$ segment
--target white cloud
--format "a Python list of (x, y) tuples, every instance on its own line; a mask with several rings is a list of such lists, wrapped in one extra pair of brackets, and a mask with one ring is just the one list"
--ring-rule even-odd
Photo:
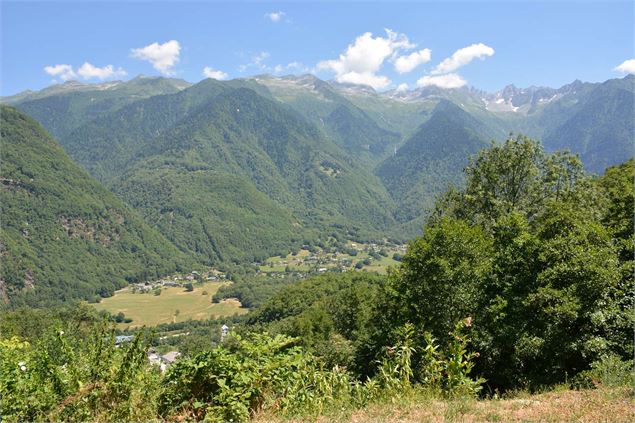
[(269, 53), (265, 51), (259, 53), (253, 57), (253, 64), (259, 67), (263, 66), (262, 62), (270, 57), (270, 53)]
[(398, 85), (396, 89), (396, 92), (404, 92), (408, 90), (408, 84), (406, 83), (402, 83)]
[(77, 76), (73, 69), (71, 65), (65, 64), (59, 64), (51, 66), (45, 66), (44, 71), (48, 74), (54, 77), (59, 77), (62, 81), (66, 81), (71, 80), (77, 78)]
[(635, 74), (635, 59), (630, 59), (625, 61), (621, 64), (612, 70), (617, 71), (623, 73)]
[(214, 68), (209, 67), (205, 67), (203, 70), (203, 74), (206, 78), (210, 78), (218, 80), (224, 80), (228, 78), (228, 74), (222, 71), (213, 69)]
[(150, 62), (156, 70), (165, 75), (172, 75), (172, 69), (179, 60), (181, 47), (178, 41), (174, 40), (171, 40), (160, 45), (156, 42), (144, 47), (132, 49), (131, 52), (133, 57)]
[(368, 85), (376, 89), (380, 89), (389, 85), (391, 81), (387, 77), (376, 74), (387, 59), (394, 59), (399, 51), (412, 49), (416, 46), (410, 43), (405, 35), (386, 29), (386, 37), (373, 37), (372, 33), (367, 32), (357, 37), (354, 43), (348, 45), (347, 50), (335, 60), (326, 60), (318, 63), (317, 70), (332, 70), (335, 74), (335, 78), (338, 82)]
[(396, 59), (394, 65), (396, 71), (401, 74), (410, 72), (414, 69), (421, 64), (428, 62), (431, 58), (431, 50), (426, 48), (412, 53), (408, 55), (401, 56)]
[(417, 86), (421, 87), (430, 86), (435, 86), (448, 89), (451, 88), (458, 88), (463, 86), (467, 83), (460, 75), (453, 73), (448, 74), (435, 76), (425, 76), (421, 78), (417, 82)]
[(270, 57), (270, 53), (266, 51), (263, 51), (251, 57), (251, 62), (239, 66), (239, 71), (244, 72), (250, 68), (256, 68), (262, 71), (271, 71), (270, 67), (263, 62)]
[(285, 72), (306, 73), (310, 71), (310, 69), (301, 63), (296, 61), (286, 64), (288, 65), (277, 64), (273, 69), (274, 73), (279, 74)]
[(76, 71), (82, 78), (87, 79), (96, 78), (102, 80), (117, 77), (121, 77), (127, 74), (125, 70), (121, 68), (115, 69), (112, 65), (108, 65), (100, 68), (93, 65), (90, 63), (86, 62)]
[(484, 44), (481, 43), (477, 44), (473, 44), (467, 47), (459, 49), (450, 57), (442, 61), (431, 73), (437, 75), (452, 72), (461, 67), (469, 63), (476, 58), (483, 58), (487, 56), (492, 56), (494, 53), (494, 49)]
[(280, 22), (285, 15), (286, 15), (285, 12), (279, 11), (277, 12), (270, 12), (265, 14), (264, 16), (272, 22), (276, 23)]

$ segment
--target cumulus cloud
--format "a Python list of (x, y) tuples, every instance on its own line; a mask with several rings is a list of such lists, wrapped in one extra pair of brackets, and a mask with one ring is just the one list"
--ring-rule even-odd
[(396, 89), (396, 92), (404, 92), (408, 90), (408, 84), (406, 83), (402, 83), (398, 85)]
[(205, 78), (210, 78), (218, 80), (224, 80), (228, 78), (228, 74), (222, 71), (213, 69), (212, 67), (204, 67), (203, 72), (203, 76), (207, 77)]
[(127, 74), (125, 70), (121, 68), (115, 69), (112, 65), (108, 65), (100, 68), (95, 66), (88, 62), (86, 62), (76, 71), (82, 78), (87, 79), (95, 78), (101, 80), (112, 78), (125, 76)]
[(414, 69), (421, 64), (428, 62), (431, 58), (431, 50), (426, 48), (412, 53), (408, 55), (400, 56), (395, 60), (394, 67), (397, 72), (401, 74), (410, 72)]
[(450, 57), (445, 59), (438, 65), (435, 68), (431, 73), (435, 75), (449, 73), (469, 63), (473, 60), (477, 58), (481, 59), (488, 56), (492, 56), (494, 53), (494, 49), (482, 43), (478, 43), (459, 49)]
[(368, 85), (376, 89), (384, 88), (391, 83), (390, 79), (377, 73), (387, 59), (395, 59), (399, 51), (411, 49), (415, 47), (404, 34), (399, 34), (386, 28), (386, 37), (373, 37), (372, 33), (367, 32), (357, 37), (353, 43), (348, 45), (347, 50), (336, 59), (318, 62), (317, 70), (329, 70), (335, 73), (335, 78), (337, 82)]
[(170, 41), (160, 44), (156, 42), (144, 47), (132, 49), (131, 52), (133, 57), (150, 62), (156, 70), (165, 75), (172, 75), (172, 68), (178, 63), (180, 54), (181, 47), (178, 41), (174, 40), (170, 40)]
[(65, 64), (57, 64), (55, 65), (44, 66), (44, 71), (48, 74), (56, 78), (60, 78), (62, 81), (66, 81), (78, 78), (71, 65)]
[(433, 76), (425, 76), (421, 78), (417, 81), (417, 86), (421, 87), (432, 86), (436, 86), (442, 88), (448, 89), (453, 88), (459, 88), (463, 86), (467, 83), (460, 75), (453, 73), (449, 73), (449, 74)]
[(621, 64), (612, 70), (617, 71), (623, 73), (635, 74), (635, 59), (630, 59), (625, 61)]
[(286, 15), (285, 12), (279, 11), (275, 12), (270, 12), (265, 14), (264, 16), (272, 22), (277, 23), (281, 21), (284, 17)]

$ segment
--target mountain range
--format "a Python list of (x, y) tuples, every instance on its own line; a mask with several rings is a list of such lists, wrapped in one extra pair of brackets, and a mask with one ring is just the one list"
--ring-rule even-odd
[[(45, 175), (48, 184), (77, 192), (67, 197), (43, 190), (41, 200), (3, 183), (2, 194), (12, 206), (3, 217), (3, 254), (10, 256), (2, 277), (4, 297), (22, 297), (25, 290), (25, 275), (39, 272), (52, 287), (59, 283), (36, 259), (48, 251), (44, 242), (25, 240), (20, 232), (37, 201), (58, 201), (60, 205), (40, 222), (59, 230), (61, 220), (83, 214), (74, 210), (74, 198), (84, 192), (94, 196), (88, 203), (111, 202), (86, 212), (84, 221), (99, 222), (106, 210), (120, 210), (115, 214), (136, 227), (129, 230), (142, 238), (129, 241), (145, 252), (144, 240), (150, 240), (154, 253), (143, 257), (151, 274), (159, 274), (189, 263), (209, 264), (258, 261), (332, 235), (361, 241), (389, 237), (404, 241), (418, 233), (436, 197), (451, 185), (462, 185), (462, 171), (470, 157), (494, 140), (503, 141), (510, 133), (521, 133), (540, 140), (548, 151), (567, 149), (579, 155), (588, 171), (598, 173), (633, 156), (635, 76), (598, 83), (574, 82), (557, 89), (541, 87), (519, 89), (512, 85), (492, 94), (472, 88), (442, 89), (434, 87), (376, 92), (370, 87), (327, 82), (310, 75), (280, 77), (265, 75), (229, 81), (204, 80), (196, 84), (172, 78), (146, 77), (99, 84), (66, 83), (1, 99), (15, 109), (3, 107), (2, 181)], [(112, 263), (109, 270), (129, 280), (138, 279), (139, 256), (122, 255), (122, 267)], [(123, 283), (112, 276), (85, 290), (82, 296), (99, 295)], [(95, 258), (94, 246), (85, 239), (80, 249)], [(38, 121), (54, 140), (23, 113)], [(23, 174), (29, 156), (30, 173)], [(64, 168), (53, 166), (53, 162), (64, 163)], [(113, 242), (107, 247), (118, 249), (119, 244)], [(70, 183), (66, 176), (77, 175)]]

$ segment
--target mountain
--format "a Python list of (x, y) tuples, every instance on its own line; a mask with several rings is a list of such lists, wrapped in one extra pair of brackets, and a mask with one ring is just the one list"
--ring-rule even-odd
[(184, 251), (207, 263), (261, 259), (334, 230), (348, 236), (379, 234), (394, 222), (392, 214), (395, 205), (378, 178), (353, 155), (294, 109), (272, 97), (267, 88), (251, 80), (221, 82), (209, 79), (177, 93), (141, 100), (92, 121), (72, 132), (61, 142), (72, 157), (127, 202), (140, 211), (149, 223), (159, 230)]
[(475, 154), (487, 145), (487, 136), (491, 129), (448, 100), (442, 100), (437, 104), (430, 117), (403, 145), (393, 156), (388, 158), (376, 168), (376, 173), (383, 182), (399, 207), (396, 215), (397, 221), (406, 222), (420, 217), (430, 210), (437, 195), (445, 191), (450, 184), (457, 186), (463, 182), (462, 172), (470, 156)]
[(47, 132), (35, 121), (13, 108), (2, 106), (0, 110), (1, 149), (0, 196), (2, 223), (0, 230), (0, 301), (11, 306), (28, 305), (40, 306), (76, 299), (94, 300), (99, 296), (108, 296), (131, 281), (144, 280), (173, 272), (183, 266), (188, 266), (192, 262), (155, 230), (151, 229), (139, 216), (73, 162)]
[(105, 113), (111, 112), (138, 100), (154, 96), (175, 93), (192, 85), (184, 80), (169, 78), (139, 76), (127, 82), (118, 81), (96, 84), (86, 84), (75, 81), (68, 81), (62, 84), (54, 85), (38, 92), (25, 92), (9, 97), (2, 98), (2, 104), (11, 105), (33, 117), (46, 127), (49, 132), (59, 139), (63, 138), (76, 128)]
[(368, 114), (343, 96), (338, 90), (338, 86), (323, 81), (311, 75), (276, 77), (268, 75), (263, 75), (252, 78), (258, 83), (267, 87), (275, 99), (291, 107), (317, 126), (338, 145), (355, 156), (368, 159), (372, 161), (382, 157), (401, 141), (401, 134), (382, 127)]
[[(545, 133), (542, 141), (548, 150), (568, 149), (579, 154), (587, 170), (597, 173), (602, 173), (607, 168), (621, 163), (633, 157), (634, 153), (635, 131), (635, 76), (631, 75), (623, 79), (610, 80), (598, 85), (572, 107), (573, 111), (562, 123)], [(547, 109), (544, 113), (550, 113), (551, 109)]]
[[(138, 210), (149, 224), (163, 233), (183, 251), (205, 262), (252, 260), (333, 231), (346, 235), (372, 238), (390, 233), (408, 237), (418, 232), (436, 195), (450, 184), (461, 185), (461, 171), (467, 160), (491, 139), (502, 141), (513, 131), (541, 140), (547, 150), (566, 149), (579, 154), (587, 169), (597, 172), (633, 156), (633, 76), (599, 83), (574, 82), (559, 88), (508, 86), (494, 94), (467, 87), (448, 89), (433, 87), (377, 92), (369, 87), (323, 81), (311, 75), (283, 76), (262, 75), (229, 81), (204, 80), (189, 87), (182, 81), (160, 78), (141, 78), (123, 83), (89, 85), (65, 84), (10, 100), (52, 130), (71, 157), (105, 185)], [(242, 202), (233, 192), (245, 193)], [(90, 94), (94, 107), (83, 97)]]

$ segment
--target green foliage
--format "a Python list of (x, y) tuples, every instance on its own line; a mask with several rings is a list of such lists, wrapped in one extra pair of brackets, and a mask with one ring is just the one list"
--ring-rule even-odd
[(606, 355), (599, 360), (591, 364), (590, 369), (581, 373), (578, 379), (584, 382), (591, 382), (592, 384), (607, 387), (627, 387), (632, 388), (635, 384), (635, 370), (633, 360), (624, 361), (618, 355)]
[[(421, 237), (412, 242), (399, 270), (391, 276), (385, 309), (394, 311), (386, 318), (398, 322), (410, 321), (431, 331), (434, 337), (446, 341), (450, 323), (465, 315), (475, 317), (474, 346), (482, 357), (477, 363), (477, 371), (487, 378), (492, 387), (500, 388), (557, 383), (586, 369), (603, 355), (614, 353), (626, 358), (633, 346), (627, 326), (633, 324), (633, 297), (623, 276), (622, 265), (632, 269), (632, 258), (620, 253), (618, 246), (632, 239), (632, 232), (620, 231), (626, 224), (626, 204), (632, 204), (632, 183), (619, 182), (622, 174), (632, 179), (632, 164), (607, 172), (606, 180), (592, 181), (583, 175), (579, 162), (572, 156), (561, 153), (547, 156), (536, 142), (520, 137), (480, 153), (466, 170), (466, 189), (450, 191), (437, 205), (437, 211)], [(629, 188), (626, 194), (617, 194), (616, 185)], [(607, 186), (610, 198), (604, 197)]]
[(264, 302), (286, 286), (290, 285), (297, 282), (297, 278), (289, 276), (283, 278), (260, 276), (250, 276), (240, 281), (227, 285), (221, 287), (213, 297), (213, 302), (219, 302), (224, 299), (233, 298), (237, 298), (243, 306), (250, 309), (259, 308)]
[(93, 326), (94, 331), (85, 338), (60, 327), (51, 327), (42, 339), (35, 341), (24, 341), (17, 337), (0, 339), (0, 397), (3, 421), (83, 421), (90, 420), (123, 421), (146, 420), (154, 416), (158, 389), (159, 375), (157, 370), (151, 368), (146, 358), (142, 336), (138, 336), (129, 344), (115, 347), (113, 332), (104, 326)]
[(3, 106), (1, 110), (1, 155), (0, 198), (2, 221), (0, 244), (2, 249), (0, 301), (11, 306), (28, 305), (42, 306), (77, 299), (92, 301), (111, 295), (129, 282), (153, 278), (173, 272), (190, 261), (161, 235), (151, 228), (117, 198), (75, 165), (49, 135), (36, 122), (14, 109)]

